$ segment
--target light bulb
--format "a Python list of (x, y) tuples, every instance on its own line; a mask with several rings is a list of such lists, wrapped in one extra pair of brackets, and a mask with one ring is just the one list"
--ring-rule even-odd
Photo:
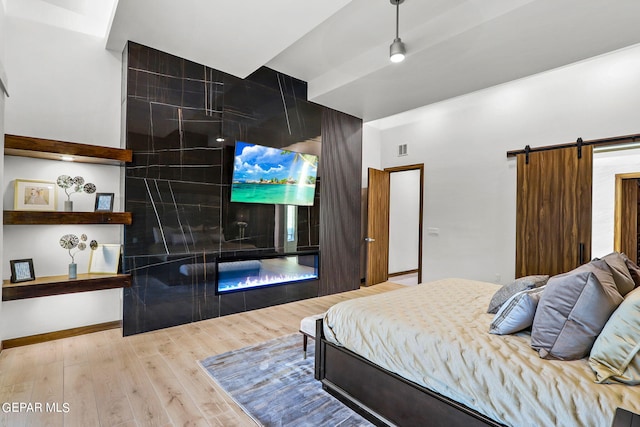
[(400, 38), (396, 38), (390, 46), (390, 60), (395, 63), (403, 61), (405, 57), (405, 46), (403, 42), (402, 42)]

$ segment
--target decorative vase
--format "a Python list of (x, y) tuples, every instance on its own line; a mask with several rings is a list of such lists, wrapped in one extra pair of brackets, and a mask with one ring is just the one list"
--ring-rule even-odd
[(73, 210), (73, 201), (69, 200), (65, 200), (67, 201), (64, 201), (64, 211), (68, 212), (72, 212)]
[(75, 263), (70, 263), (69, 266), (69, 279), (76, 279), (77, 277), (77, 264)]

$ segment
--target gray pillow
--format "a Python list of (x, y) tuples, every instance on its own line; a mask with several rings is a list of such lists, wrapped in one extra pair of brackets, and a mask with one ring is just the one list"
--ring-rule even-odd
[(216, 227), (212, 227), (208, 232), (210, 233), (211, 241), (214, 243), (225, 243), (226, 241), (224, 236), (223, 229), (217, 226)]
[(550, 278), (538, 305), (532, 327), (531, 346), (539, 352), (540, 357), (547, 359), (572, 360), (580, 359), (589, 354), (595, 340), (611, 315), (623, 299), (616, 287), (612, 272), (604, 260), (595, 260), (570, 272)]
[(637, 265), (626, 256), (628, 255), (622, 254), (623, 257), (626, 265), (635, 284), (636, 288), (640, 286), (640, 267)]
[(607, 255), (602, 258), (610, 268), (617, 288), (619, 292), (623, 297), (635, 288), (636, 286), (629, 269), (624, 258), (629, 259), (618, 252), (614, 252)]
[(518, 293), (513, 296), (502, 305), (495, 316), (490, 326), (490, 333), (500, 335), (510, 334), (518, 332), (531, 326), (534, 318), (537, 306), (545, 286), (526, 290)]
[(531, 276), (527, 276), (517, 279), (513, 282), (507, 285), (502, 286), (493, 296), (489, 304), (487, 312), (492, 314), (496, 314), (501, 306), (510, 298), (517, 293), (526, 290), (542, 286), (546, 284), (549, 279), (549, 275), (533, 275)]

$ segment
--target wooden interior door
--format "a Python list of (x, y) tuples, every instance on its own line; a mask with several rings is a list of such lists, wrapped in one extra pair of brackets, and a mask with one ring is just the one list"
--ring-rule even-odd
[(368, 173), (367, 216), (367, 237), (365, 237), (367, 254), (365, 284), (367, 287), (388, 280), (389, 229), (390, 172), (369, 168)]
[(636, 173), (616, 175), (616, 203), (614, 213), (614, 250), (625, 253), (634, 263), (638, 263), (638, 203), (640, 199), (640, 174)]
[(592, 170), (593, 152), (591, 146), (583, 146), (580, 158), (577, 148), (556, 149), (529, 153), (528, 164), (526, 154), (518, 154), (517, 161), (516, 272), (516, 278), (534, 274), (544, 274), (553, 275), (569, 271), (591, 259), (592, 197)]

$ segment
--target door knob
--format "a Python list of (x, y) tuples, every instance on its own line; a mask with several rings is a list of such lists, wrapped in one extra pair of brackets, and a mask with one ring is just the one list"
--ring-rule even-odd
[(364, 240), (369, 243), (371, 242), (375, 242), (375, 238), (366, 237)]

